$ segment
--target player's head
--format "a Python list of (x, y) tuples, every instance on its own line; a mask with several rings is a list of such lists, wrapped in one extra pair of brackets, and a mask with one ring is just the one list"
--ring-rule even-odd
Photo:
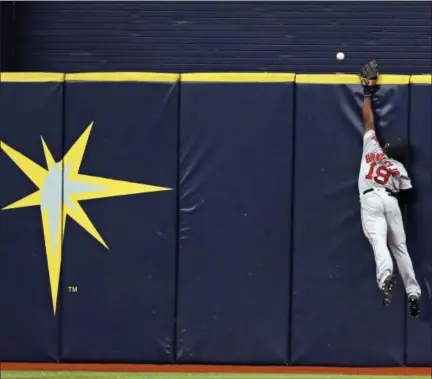
[(391, 140), (386, 141), (386, 142), (383, 148), (384, 153), (389, 157), (389, 158), (394, 159), (400, 162), (404, 162), (406, 158), (407, 152), (407, 145), (405, 141), (404, 141), (400, 138), (396, 138)]

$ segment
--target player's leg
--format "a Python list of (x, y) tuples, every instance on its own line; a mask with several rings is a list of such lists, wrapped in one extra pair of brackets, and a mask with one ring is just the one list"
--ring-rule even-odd
[(406, 239), (401, 212), (398, 204), (395, 199), (390, 199), (387, 203), (387, 207), (388, 239), (389, 247), (396, 261), (408, 297), (411, 315), (415, 317), (419, 315), (419, 298), (421, 294), (421, 289), (416, 279), (411, 258), (407, 248)]
[(378, 286), (384, 293), (384, 304), (387, 305), (391, 302), (391, 291), (394, 285), (393, 272), (393, 263), (387, 244), (387, 223), (384, 211), (384, 205), (379, 195), (372, 194), (361, 202), (361, 217), (363, 230), (373, 249), (376, 266), (376, 275)]

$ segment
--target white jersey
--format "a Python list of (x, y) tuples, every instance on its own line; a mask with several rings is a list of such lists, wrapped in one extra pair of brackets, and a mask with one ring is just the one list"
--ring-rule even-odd
[(360, 197), (367, 189), (385, 188), (396, 194), (401, 190), (408, 189), (412, 187), (411, 181), (403, 164), (398, 161), (389, 158), (384, 154), (382, 149), (379, 144), (374, 130), (369, 130), (364, 134), (363, 141), (363, 151), (358, 182), (358, 186)]

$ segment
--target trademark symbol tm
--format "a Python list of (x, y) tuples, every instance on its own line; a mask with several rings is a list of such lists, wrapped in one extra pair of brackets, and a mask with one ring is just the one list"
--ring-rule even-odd
[(70, 293), (77, 293), (78, 291), (78, 287), (76, 286), (68, 286), (68, 289)]

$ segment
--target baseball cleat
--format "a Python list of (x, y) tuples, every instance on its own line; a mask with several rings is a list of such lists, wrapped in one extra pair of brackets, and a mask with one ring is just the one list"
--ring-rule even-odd
[(384, 306), (389, 306), (391, 302), (391, 293), (395, 285), (395, 279), (394, 275), (390, 275), (385, 279), (384, 283), (383, 292), (383, 302)]
[(414, 318), (418, 317), (420, 313), (419, 304), (419, 298), (415, 295), (410, 295), (408, 299), (410, 313), (413, 318)]

